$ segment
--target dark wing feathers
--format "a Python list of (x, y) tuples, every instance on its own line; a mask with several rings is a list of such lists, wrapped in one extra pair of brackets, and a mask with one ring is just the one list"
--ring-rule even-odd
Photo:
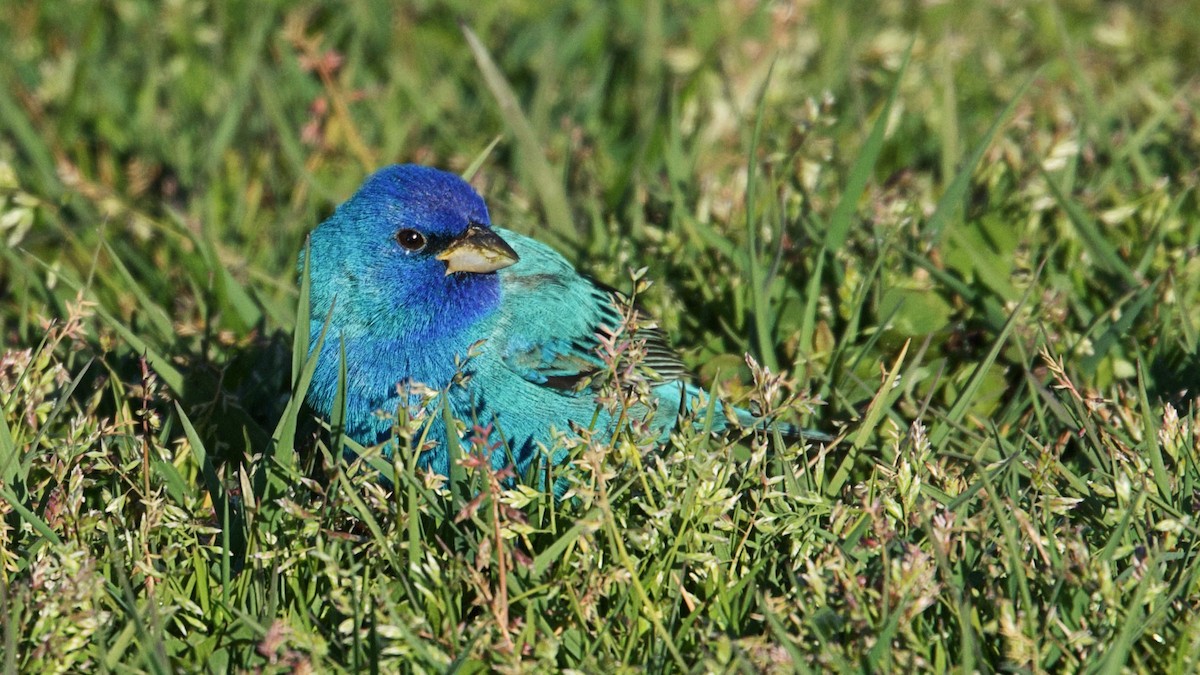
[[(642, 365), (661, 381), (686, 380), (690, 378), (690, 373), (670, 343), (668, 336), (654, 323), (639, 328), (633, 338), (645, 341), (645, 356)], [(589, 279), (596, 289), (595, 294), (597, 301), (608, 308), (612, 327), (620, 325), (622, 318), (617, 308), (628, 305), (629, 298), (619, 291), (598, 281)], [(639, 313), (646, 314), (639, 309)]]
[[(610, 337), (622, 324), (621, 307), (629, 301), (624, 294), (570, 270), (559, 274), (542, 271), (535, 274), (513, 275), (506, 279), (507, 302), (513, 313), (507, 318), (511, 328), (521, 327), (510, 332), (501, 356), (507, 367), (531, 382), (564, 392), (580, 392), (588, 388), (603, 366), (598, 350), (601, 336)], [(664, 334), (657, 326), (639, 327), (632, 339), (645, 341), (645, 356), (642, 365), (648, 376), (659, 381), (687, 380), (691, 376)], [(520, 307), (527, 307), (522, 318), (516, 315)]]
[(675, 350), (671, 346), (667, 337), (658, 327), (647, 327), (639, 330), (636, 335), (636, 339), (644, 339), (646, 343), (646, 353), (642, 365), (653, 373), (659, 379), (664, 381), (689, 380), (691, 375)]

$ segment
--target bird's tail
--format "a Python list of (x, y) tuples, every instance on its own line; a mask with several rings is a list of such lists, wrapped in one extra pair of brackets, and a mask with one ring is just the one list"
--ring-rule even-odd
[(786, 439), (802, 439), (817, 442), (829, 442), (833, 440), (833, 436), (820, 431), (803, 428), (791, 423), (775, 421), (758, 417), (749, 411), (738, 407), (729, 406), (741, 427), (748, 429), (764, 430), (770, 432), (777, 431)]
[[(727, 431), (735, 428), (761, 430), (770, 432), (777, 431), (786, 439), (801, 439), (817, 442), (830, 442), (835, 438), (829, 434), (820, 431), (802, 428), (794, 424), (767, 419), (754, 415), (751, 411), (717, 401), (711, 402), (714, 406), (713, 431)], [(691, 384), (683, 386), (684, 397), (678, 413), (683, 414), (689, 409), (702, 415), (710, 402), (708, 394)]]

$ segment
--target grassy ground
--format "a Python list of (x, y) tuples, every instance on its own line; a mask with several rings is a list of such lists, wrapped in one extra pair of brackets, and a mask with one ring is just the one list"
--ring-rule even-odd
[[(416, 3), (404, 10), (374, 2), (53, 2), (0, 3), (0, 647), (5, 672), (577, 669), (730, 670), (1179, 671), (1200, 669), (1199, 416), (1200, 176), (1200, 22), (1190, 3), (1045, 2), (717, 3)], [(630, 289), (630, 269), (648, 266), (643, 303), (661, 319), (704, 384), (740, 401), (752, 396), (841, 437), (833, 447), (731, 442), (688, 433), (647, 454), (635, 439), (576, 450), (575, 499), (559, 505), (532, 490), (506, 490), (471, 468), (446, 488), (401, 460), (394, 493), (305, 443), (301, 369), (291, 339), (299, 295), (294, 261), (307, 233), (374, 168), (401, 160), (472, 173), (497, 222), (551, 241), (594, 277)], [(747, 352), (783, 379), (746, 368)]]

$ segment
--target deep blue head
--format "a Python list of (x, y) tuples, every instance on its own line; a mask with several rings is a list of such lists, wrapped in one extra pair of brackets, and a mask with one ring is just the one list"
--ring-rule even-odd
[(501, 297), (497, 270), (517, 262), (517, 255), (492, 229), (483, 199), (459, 176), (429, 167), (394, 164), (369, 176), (360, 189), (311, 234), (312, 319), (321, 323), (334, 306), (332, 325), (348, 337), (372, 336), (388, 340), (427, 337), (435, 339), (469, 325), (496, 308)]

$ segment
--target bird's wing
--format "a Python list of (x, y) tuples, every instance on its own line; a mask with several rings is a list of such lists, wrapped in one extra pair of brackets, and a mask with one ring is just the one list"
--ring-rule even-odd
[[(622, 324), (621, 307), (628, 302), (621, 294), (578, 273), (561, 255), (539, 242), (501, 229), (500, 234), (518, 252), (520, 263), (500, 271), (503, 297), (499, 319), (493, 337), (499, 339), (499, 354), (505, 366), (530, 382), (565, 392), (579, 392), (587, 389), (604, 365), (598, 352), (602, 338), (610, 338)], [(687, 380), (687, 370), (661, 331), (653, 326), (640, 328), (629, 338), (646, 343), (642, 369), (652, 379), (664, 381)]]

